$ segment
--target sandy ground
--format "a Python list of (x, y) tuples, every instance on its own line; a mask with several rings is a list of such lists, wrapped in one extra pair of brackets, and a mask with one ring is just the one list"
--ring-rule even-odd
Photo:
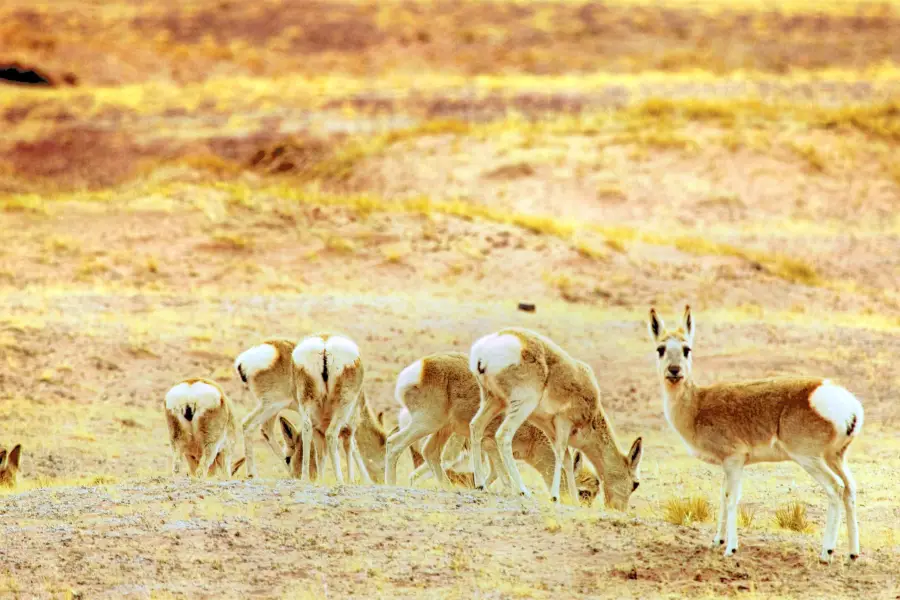
[[(0, 447), (24, 444), (20, 486), (0, 493), (0, 598), (478, 598), (583, 597), (900, 598), (900, 451), (896, 343), (900, 330), (900, 136), (896, 34), (900, 21), (894, 4), (823, 8), (795, 0), (777, 11), (736, 5), (723, 12), (677, 1), (662, 9), (631, 0), (593, 6), (558, 3), (367, 3), (271, 1), (257, 5), (201, 0), (188, 7), (120, 1), (94, 11), (65, 2), (39, 8), (14, 0), (0, 7), (0, 43), (16, 60), (42, 67), (58, 86), (39, 90), (4, 86), (0, 92)], [(243, 417), (254, 405), (230, 367), (237, 353), (265, 338), (336, 329), (358, 341), (366, 367), (366, 389), (374, 407), (395, 421), (394, 382), (402, 367), (431, 351), (468, 350), (477, 337), (511, 324), (540, 330), (593, 367), (621, 445), (643, 436), (642, 482), (627, 513), (551, 505), (535, 471), (524, 470), (535, 499), (422, 487), (306, 486), (285, 478), (278, 458), (254, 440), (262, 479), (201, 483), (171, 478), (162, 396), (185, 376), (219, 380)], [(862, 557), (858, 563), (817, 564), (826, 496), (796, 464), (756, 465), (745, 473), (744, 502), (750, 516), (736, 561), (709, 550), (714, 519), (674, 524), (666, 516), (667, 503), (697, 497), (718, 503), (720, 472), (689, 457), (664, 420), (645, 319), (652, 305), (674, 320), (690, 302), (698, 325), (694, 364), (698, 383), (797, 374), (830, 377), (852, 389), (866, 408), (865, 426), (849, 458), (859, 486)], [(792, 502), (806, 506), (809, 528), (798, 533), (776, 525), (775, 510)], [(518, 302), (536, 303), (536, 313), (517, 311)]]

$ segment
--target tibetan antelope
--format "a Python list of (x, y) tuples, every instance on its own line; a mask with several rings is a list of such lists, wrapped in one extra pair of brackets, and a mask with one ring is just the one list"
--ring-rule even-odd
[[(464, 441), (470, 436), (470, 422), (478, 410), (481, 396), (480, 386), (468, 366), (468, 356), (457, 351), (429, 355), (409, 365), (399, 374), (395, 390), (395, 398), (408, 414), (399, 419), (401, 427), (388, 438), (385, 466), (385, 483), (395, 485), (397, 461), (404, 450), (427, 436), (427, 440), (421, 452), (437, 480), (446, 488), (466, 480), (462, 473), (445, 469), (441, 461), (446, 442), (452, 435)], [(513, 438), (513, 454), (516, 459), (524, 460), (539, 472), (550, 490), (553, 482), (555, 454), (545, 435), (538, 428), (525, 423)], [(579, 499), (593, 501), (599, 486), (596, 476), (585, 469), (579, 472), (578, 480), (572, 486), (567, 480), (566, 491), (577, 490)], [(500, 423), (500, 418), (488, 425), (484, 447), (494, 466), (488, 485), (497, 475), (504, 473), (499, 464), (501, 460), (494, 439), (494, 434)]]
[(17, 443), (8, 453), (6, 449), (0, 448), (0, 487), (13, 488), (17, 485), (21, 451), (21, 445)]
[(829, 501), (820, 561), (829, 562), (836, 546), (842, 499), (847, 516), (850, 559), (855, 560), (860, 553), (856, 507), (856, 486), (846, 461), (847, 448), (860, 433), (863, 422), (863, 410), (860, 403), (850, 392), (826, 379), (800, 378), (768, 379), (754, 381), (697, 386), (693, 379), (692, 363), (695, 326), (689, 307), (685, 307), (682, 327), (668, 331), (654, 309), (650, 311), (649, 332), (655, 344), (665, 417), (693, 454), (705, 462), (722, 466), (724, 473), (719, 516), (714, 545), (726, 544), (725, 556), (735, 555), (737, 548), (737, 509), (740, 497), (742, 470), (748, 464), (791, 460), (797, 463), (825, 488)]
[[(382, 412), (376, 418), (364, 392), (359, 408), (358, 426), (356, 430), (356, 438), (366, 472), (375, 483), (383, 483), (386, 440), (387, 436), (382, 425)], [(294, 478), (300, 478), (302, 466), (302, 438), (296, 427), (302, 422), (302, 416), (294, 411), (286, 411), (279, 416), (285, 446), (284, 461)], [(312, 458), (310, 462), (310, 475), (312, 480), (317, 480), (318, 473), (323, 471), (325, 454), (326, 456), (324, 431), (314, 429), (313, 433)], [(344, 454), (349, 462), (352, 467), (350, 429), (344, 428), (341, 433)]]
[(622, 452), (600, 402), (600, 390), (592, 369), (587, 364), (575, 359), (547, 337), (523, 328), (507, 328), (479, 339), (472, 347), (469, 358), (469, 367), (481, 384), (481, 403), (470, 424), (471, 444), (477, 486), (484, 487), (485, 479), (481, 458), (483, 439), (487, 425), (505, 411), (505, 416), (495, 435), (504, 469), (523, 496), (530, 495), (519, 474), (512, 448), (513, 437), (526, 420), (537, 426), (550, 440), (555, 457), (550, 499), (559, 499), (561, 471), (564, 465), (570, 490), (574, 487), (574, 466), (566, 453), (567, 445), (581, 450), (598, 471), (603, 483), (605, 502), (608, 507), (620, 510), (626, 509), (631, 495), (639, 486), (639, 468), (642, 455), (642, 439), (638, 436), (627, 453)]
[(257, 400), (257, 405), (243, 420), (241, 425), (245, 443), (245, 457), (248, 478), (258, 476), (252, 445), (252, 434), (255, 427), (260, 427), (263, 438), (276, 456), (282, 457), (282, 450), (278, 444), (274, 434), (274, 425), (279, 413), (283, 410), (297, 407), (293, 392), (293, 367), (291, 356), (295, 348), (295, 343), (284, 339), (269, 339), (260, 344), (252, 347), (239, 355), (234, 362), (235, 370)]
[(223, 479), (233, 475), (242, 464), (244, 459), (232, 463), (235, 446), (242, 438), (232, 404), (226, 394), (218, 384), (208, 379), (194, 378), (184, 380), (170, 389), (165, 397), (165, 409), (172, 451), (172, 474), (177, 475), (183, 458), (187, 462), (190, 475), (202, 479), (218, 471)]
[[(301, 480), (310, 481), (309, 467), (314, 430), (324, 431), (326, 452), (330, 456), (338, 483), (344, 482), (340, 464), (339, 441), (341, 431), (346, 427), (350, 432), (351, 455), (350, 468), (363, 465), (355, 437), (357, 409), (360, 402), (364, 372), (357, 345), (346, 337), (326, 333), (308, 336), (296, 344), (286, 340), (269, 340), (242, 353), (235, 361), (235, 368), (258, 400), (258, 406), (242, 421), (245, 435), (259, 426), (267, 443), (276, 455), (283, 459), (284, 455), (274, 436), (273, 426), (281, 410), (291, 409), (299, 413), (302, 454)], [(249, 476), (256, 476), (256, 470), (252, 450), (248, 443), (246, 455)], [(370, 482), (368, 470), (360, 469), (365, 482)], [(293, 470), (286, 465), (289, 474)]]

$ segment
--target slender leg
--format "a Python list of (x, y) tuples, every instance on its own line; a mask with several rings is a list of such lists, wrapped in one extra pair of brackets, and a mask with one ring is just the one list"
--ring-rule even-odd
[[(263, 438), (269, 447), (276, 456), (283, 458), (282, 455), (283, 450), (277, 441), (274, 428), (277, 421), (278, 414), (277, 413), (273, 415), (261, 425), (260, 430)], [(284, 460), (278, 461), (285, 467), (289, 476), (291, 476), (291, 470), (290, 466), (286, 464)]]
[(173, 477), (179, 475), (181, 470), (182, 462), (182, 455), (179, 449), (174, 445), (172, 445), (172, 453), (171, 457), (172, 469), (172, 473)]
[(470, 423), (470, 447), (473, 463), (475, 485), (476, 489), (484, 489), (486, 480), (482, 460), (482, 442), (486, 428), (503, 409), (502, 405), (490, 394), (486, 393), (484, 387), (481, 385), (481, 399), (479, 408)]
[(844, 489), (844, 483), (829, 467), (823, 457), (792, 456), (793, 459), (811, 475), (824, 488), (829, 500), (822, 549), (819, 560), (826, 563), (830, 562), (836, 545), (841, 515), (840, 511)]
[(463, 463), (468, 461), (469, 455), (465, 448), (466, 439), (458, 434), (452, 433), (444, 446), (442, 454), (442, 464), (447, 468), (452, 468), (456, 470), (460, 470), (464, 468)]
[[(314, 433), (311, 420), (307, 411), (301, 406), (298, 412), (301, 419), (300, 426), (301, 436), (301, 482), (307, 483), (311, 481), (310, 474), (311, 446), (313, 441)], [(318, 477), (322, 477), (322, 469), (317, 470)]]
[(358, 463), (356, 461), (356, 457), (352, 450), (352, 434), (350, 439), (345, 439), (344, 444), (344, 452), (348, 465), (348, 480), (352, 485), (356, 480), (356, 471), (358, 467)]
[[(531, 494), (522, 481), (520, 473), (512, 451), (512, 443), (515, 435), (519, 428), (538, 405), (540, 397), (535, 391), (529, 388), (522, 387), (513, 390), (510, 396), (505, 418), (499, 427), (495, 435), (499, 448), (504, 467), (512, 480), (514, 487), (518, 489), (522, 496), (530, 498)], [(476, 453), (476, 457), (480, 460), (480, 447), (476, 450), (473, 443), (473, 449)], [(559, 461), (557, 461), (557, 474), (555, 478), (558, 482), (559, 473)], [(556, 492), (558, 496), (558, 483)]]
[(355, 459), (360, 471), (362, 482), (367, 485), (371, 485), (373, 482), (361, 453), (356, 437), (355, 431), (352, 431), (350, 440), (351, 446), (351, 453), (353, 458), (348, 459), (351, 465)]
[[(314, 430), (313, 435), (313, 442), (315, 446), (316, 455), (314, 465), (311, 461), (311, 479), (318, 481), (324, 477), (324, 473), (326, 468), (325, 464), (326, 452), (324, 434), (317, 430)], [(315, 472), (313, 475), (313, 469)]]
[(575, 506), (579, 506), (579, 500), (578, 489), (575, 475), (574, 464), (574, 453), (567, 448), (566, 447), (564, 458), (564, 465), (566, 476), (567, 492), (571, 502)]
[(204, 445), (200, 459), (198, 463), (197, 476), (199, 479), (203, 480), (208, 478), (210, 468), (215, 461), (218, 453), (218, 449), (217, 444), (208, 444)]
[(425, 480), (426, 479), (433, 474), (430, 467), (427, 463), (423, 463), (417, 467), (413, 471), (410, 476), (410, 485), (421, 480)]
[(397, 464), (401, 455), (411, 445), (424, 437), (433, 433), (441, 427), (440, 423), (413, 418), (406, 426), (393, 434), (387, 439), (385, 459), (385, 485), (396, 485), (396, 478)]
[[(557, 416), (554, 420), (555, 429), (553, 437), (551, 441), (555, 457), (554, 472), (551, 490), (551, 502), (558, 502), (560, 497), (560, 487), (561, 471), (564, 455), (566, 453), (568, 441), (571, 431), (571, 424), (568, 420), (561, 416)], [(568, 471), (572, 473), (573, 469), (570, 464)], [(574, 483), (574, 475), (572, 475), (571, 482)], [(574, 485), (569, 487), (574, 490)]]
[(744, 458), (740, 456), (727, 458), (722, 465), (725, 471), (727, 511), (726, 519), (727, 541), (725, 552), (726, 557), (735, 555), (738, 549), (737, 526), (737, 510), (741, 492), (741, 480), (744, 463)]
[(447, 490), (453, 489), (453, 485), (446, 473), (441, 462), (442, 451), (447, 440), (451, 432), (448, 427), (444, 427), (431, 435), (428, 440), (423, 449), (423, 455), (430, 467), (435, 477), (442, 487)]
[[(265, 422), (272, 418), (289, 405), (291, 401), (286, 401), (267, 405), (261, 400), (256, 408), (247, 415), (242, 422), (242, 429), (245, 445), (246, 469), (247, 467), (248, 477), (252, 478), (258, 476), (253, 453), (250, 432), (261, 426)], [(282, 458), (279, 451), (279, 459)]]
[(721, 489), (720, 510), (719, 510), (717, 526), (717, 532), (713, 541), (713, 547), (716, 548), (725, 543), (726, 539), (726, 526), (727, 504), (727, 496), (728, 482), (727, 475), (724, 474)]
[(849, 549), (849, 555), (851, 560), (855, 560), (859, 557), (860, 551), (858, 525), (856, 503), (856, 484), (845, 458), (843, 454), (833, 459), (828, 461), (829, 465), (838, 475), (842, 480), (844, 485), (843, 500), (847, 521), (847, 525)]
[(489, 468), (489, 475), (485, 485), (487, 489), (494, 481), (501, 480), (501, 486), (507, 489), (512, 489), (513, 485), (508, 473), (503, 467), (502, 458), (495, 438), (485, 438), (483, 444), (483, 453), (484, 451), (483, 461), (486, 457)]
[(230, 471), (232, 462), (232, 451), (228, 443), (226, 443), (221, 450), (217, 459), (222, 461), (219, 467), (219, 478), (224, 481), (231, 479), (231, 475)]

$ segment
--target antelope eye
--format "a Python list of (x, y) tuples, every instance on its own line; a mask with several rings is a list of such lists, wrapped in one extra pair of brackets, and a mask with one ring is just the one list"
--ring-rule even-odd
[(685, 358), (688, 358), (692, 348), (686, 347), (683, 348), (683, 353)]
[(286, 456), (285, 461), (287, 465), (290, 465), (291, 461), (291, 456), (289, 455), (290, 456)]
[(658, 354), (661, 359), (665, 353), (666, 348), (664, 347), (666, 346), (659, 346), (657, 349)]
[(633, 491), (636, 491), (638, 488), (640, 484), (639, 482), (634, 482), (633, 485)]

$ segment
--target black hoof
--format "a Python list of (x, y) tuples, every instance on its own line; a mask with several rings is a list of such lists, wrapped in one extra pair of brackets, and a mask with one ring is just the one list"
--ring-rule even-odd
[(850, 554), (850, 560), (853, 561), (857, 560), (859, 557), (859, 555), (855, 554)]
[(827, 554), (830, 555), (831, 555), (835, 552), (834, 551), (833, 549), (829, 549), (828, 551), (827, 549)]
[(556, 497), (552, 497), (551, 500), (551, 502), (556, 503), (560, 500)]
[(485, 486), (483, 485), (479, 485), (475, 487), (476, 490), (483, 491), (485, 488)]
[(725, 540), (720, 540), (719, 545), (723, 545), (725, 544)]
[(523, 497), (527, 497), (527, 494), (524, 492), (520, 492), (520, 496)]

